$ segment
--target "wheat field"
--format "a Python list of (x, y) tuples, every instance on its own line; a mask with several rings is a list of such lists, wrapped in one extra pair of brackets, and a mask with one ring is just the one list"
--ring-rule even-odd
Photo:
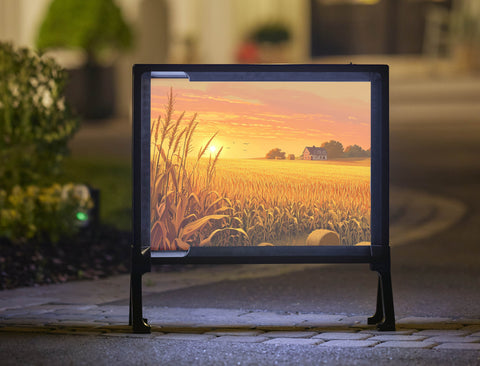
[(164, 115), (152, 121), (151, 130), (150, 192), (151, 250), (187, 250), (192, 246), (304, 245), (307, 235), (317, 229), (326, 229), (338, 233), (341, 245), (351, 245), (370, 240), (370, 160), (306, 161), (298, 160), (242, 159), (221, 159), (222, 147), (216, 154), (208, 155), (209, 147), (216, 133), (195, 154), (192, 146), (198, 121), (196, 113), (187, 119), (184, 112), (174, 118), (174, 96), (170, 89)]
[[(255, 245), (266, 242), (276, 245), (301, 244), (309, 233), (316, 229), (327, 229), (337, 232), (343, 245), (353, 245), (362, 241), (370, 241), (370, 159), (350, 162), (331, 161), (325, 162), (318, 161), (250, 159), (239, 160), (231, 159), (219, 159), (215, 167), (216, 171), (215, 177), (211, 183), (210, 189), (228, 200), (228, 204), (232, 209), (231, 213), (239, 225), (248, 235), (248, 240), (243, 236), (243, 245)], [(226, 245), (219, 238), (210, 245)]]

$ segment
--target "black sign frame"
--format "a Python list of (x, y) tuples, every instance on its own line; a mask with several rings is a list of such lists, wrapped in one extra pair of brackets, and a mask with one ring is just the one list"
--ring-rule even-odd
[[(142, 276), (151, 270), (151, 264), (187, 264), (266, 263), (361, 263), (370, 264), (370, 269), (377, 272), (379, 276), (375, 314), (368, 319), (368, 324), (376, 324), (379, 330), (395, 330), (395, 322), (390, 263), (389, 228), (389, 91), (388, 66), (383, 65), (176, 65), (142, 64), (133, 66), (133, 232), (130, 307), (130, 324), (136, 333), (150, 333), (150, 327), (143, 317), (142, 298)], [(150, 94), (151, 78), (164, 76), (173, 77), (185, 77), (198, 81), (338, 81), (368, 81), (371, 85), (371, 245), (361, 246), (289, 246), (267, 247), (216, 247), (192, 248), (186, 253), (176, 253), (157, 255), (150, 251)]]

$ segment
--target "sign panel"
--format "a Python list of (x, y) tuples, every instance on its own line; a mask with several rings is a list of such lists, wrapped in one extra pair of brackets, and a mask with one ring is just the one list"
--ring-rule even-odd
[(370, 244), (371, 188), (371, 83), (367, 81), (336, 82), (332, 81), (244, 81), (191, 81), (187, 78), (172, 78), (166, 74), (151, 80), (150, 115), (150, 242), (152, 251), (187, 251), (192, 247), (289, 246), (355, 245)]
[(130, 320), (135, 332), (149, 332), (149, 327), (142, 315), (142, 275), (150, 270), (152, 264), (185, 263), (364, 263), (379, 274), (376, 311), (367, 321), (382, 330), (395, 330), (395, 324), (390, 269), (388, 163), (388, 67), (383, 65), (134, 65), (133, 74), (133, 229)]

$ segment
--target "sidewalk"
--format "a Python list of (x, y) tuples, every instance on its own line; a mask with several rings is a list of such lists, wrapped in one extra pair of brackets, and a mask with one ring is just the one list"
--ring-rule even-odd
[(95, 336), (110, 336), (164, 340), (170, 339), (192, 341), (243, 343), (262, 343), (270, 345), (318, 345), (345, 348), (354, 347), (367, 348), (376, 347), (470, 350), (480, 351), (480, 319), (463, 319), (416, 317), (405, 317), (397, 320), (397, 332), (379, 332), (372, 326), (367, 326), (365, 316), (352, 316), (325, 314), (315, 314), (283, 313), (263, 311), (249, 311), (233, 309), (148, 307), (146, 312), (152, 325), (152, 334), (146, 335), (132, 334), (128, 322), (128, 306), (47, 304), (32, 307), (2, 314), (1, 334), (10, 333), (33, 333)]

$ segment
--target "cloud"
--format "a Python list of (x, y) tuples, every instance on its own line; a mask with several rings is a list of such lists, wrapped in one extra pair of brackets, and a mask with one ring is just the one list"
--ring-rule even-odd
[[(175, 119), (182, 111), (186, 111), (184, 121), (190, 120), (194, 113), (198, 113), (198, 132), (206, 135), (220, 131), (219, 137), (252, 139), (252, 148), (262, 149), (265, 140), (290, 141), (290, 146), (301, 145), (311, 139), (318, 140), (336, 139), (347, 145), (351, 144), (370, 145), (370, 123), (363, 123), (370, 120), (369, 86), (359, 90), (356, 83), (344, 83), (332, 86), (330, 82), (323, 85), (308, 83), (194, 83), (185, 81), (176, 83), (172, 82), (175, 99)], [(170, 85), (162, 80), (162, 84), (152, 85), (152, 118), (163, 115)]]

